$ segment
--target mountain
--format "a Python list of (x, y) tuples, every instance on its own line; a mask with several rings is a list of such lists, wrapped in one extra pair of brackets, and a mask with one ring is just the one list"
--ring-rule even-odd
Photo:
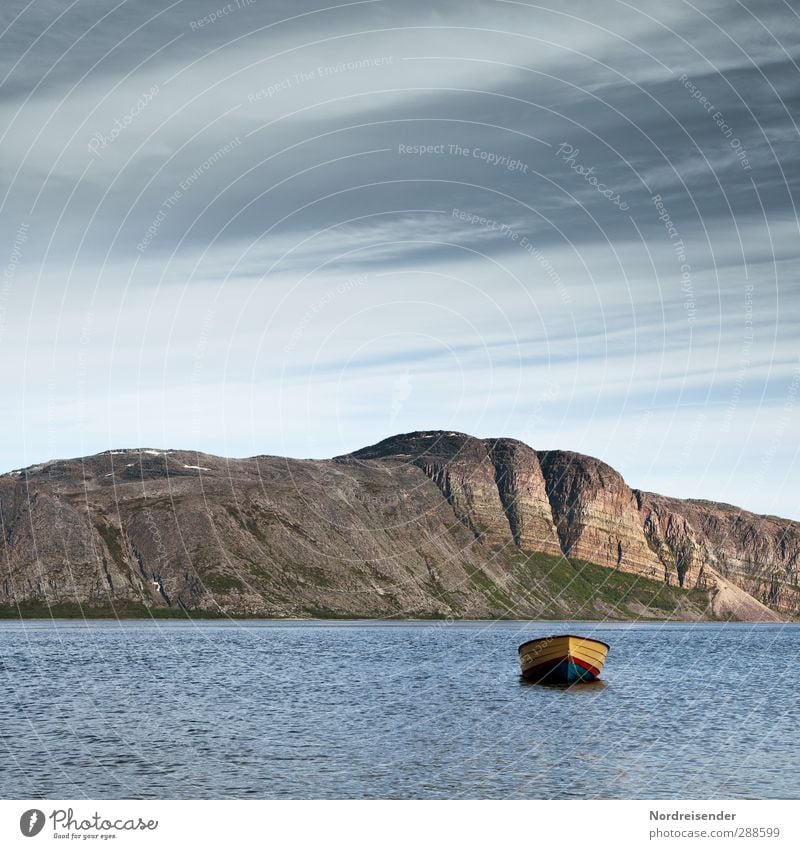
[(294, 617), (728, 618), (775, 621), (800, 613), (800, 523), (750, 513), (724, 504), (676, 499), (631, 489), (617, 472), (597, 459), (566, 451), (537, 451), (514, 439), (479, 439), (455, 432), (421, 431), (392, 437), (373, 446), (330, 460), (303, 460), (266, 456), (235, 460), (182, 450), (130, 449), (41, 464), (0, 476), (2, 548), (0, 611), (5, 615), (212, 615)]

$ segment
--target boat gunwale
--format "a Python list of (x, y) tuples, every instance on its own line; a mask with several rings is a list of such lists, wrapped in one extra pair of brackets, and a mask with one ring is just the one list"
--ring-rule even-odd
[(544, 661), (550, 658), (559, 657), (567, 658), (578, 657), (594, 664), (602, 666), (606, 662), (609, 651), (600, 646), (590, 648), (583, 645), (578, 648), (572, 648), (564, 646), (549, 646), (539, 651), (536, 646), (526, 649), (519, 655), (520, 663), (523, 667)]
[(559, 634), (557, 635), (551, 635), (529, 640), (519, 645), (517, 652), (521, 654), (524, 648), (532, 644), (545, 641), (566, 638), (572, 638), (589, 642), (594, 642), (604, 646), (610, 651), (611, 646), (603, 641), (593, 638), (572, 634)]

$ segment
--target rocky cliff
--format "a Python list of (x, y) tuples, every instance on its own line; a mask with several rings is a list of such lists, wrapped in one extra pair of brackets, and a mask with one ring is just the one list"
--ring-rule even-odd
[(534, 551), (560, 555), (562, 551), (554, 523), (541, 466), (535, 452), (525, 444), (513, 439), (480, 440), (465, 434), (449, 432), (418, 432), (390, 438), (349, 456), (360, 461), (394, 459), (422, 470), (436, 485), (453, 510), (454, 515), (478, 539), (495, 546), (515, 545), (525, 552)]
[(0, 476), (1, 547), (0, 608), (7, 615), (131, 613), (283, 616), (586, 617), (734, 617), (753, 620), (795, 616), (800, 610), (797, 564), (800, 553), (800, 525), (779, 518), (758, 516), (724, 505), (675, 499), (630, 489), (618, 473), (598, 460), (566, 451), (538, 452), (512, 439), (481, 440), (459, 433), (432, 431), (396, 436), (349, 455), (323, 461), (264, 456), (236, 460), (177, 450), (131, 449), (42, 464)]

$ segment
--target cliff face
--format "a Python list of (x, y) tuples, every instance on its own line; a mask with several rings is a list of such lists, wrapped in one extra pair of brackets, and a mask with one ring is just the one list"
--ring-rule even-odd
[(616, 471), (596, 459), (566, 451), (553, 451), (539, 454), (546, 481), (546, 488), (562, 549), (567, 556), (592, 561), (604, 566), (659, 579), (664, 577), (664, 566), (650, 546), (644, 532), (635, 495)]
[(514, 439), (482, 440), (463, 434), (433, 431), (400, 435), (343, 457), (322, 461), (263, 457), (235, 460), (182, 451), (129, 450), (43, 464), (0, 476), (1, 549), (0, 608), (80, 605), (92, 609), (137, 605), (154, 610), (186, 610), (270, 616), (426, 616), (491, 617), (671, 615), (694, 618), (709, 615), (763, 620), (800, 612), (797, 568), (800, 551), (799, 523), (758, 516), (723, 505), (673, 499), (629, 489), (619, 474), (598, 460), (566, 451), (537, 452)]
[(646, 534), (667, 567), (667, 579), (677, 580), (681, 586), (709, 587), (717, 576), (742, 589), (757, 600), (783, 613), (794, 615), (800, 612), (800, 588), (798, 584), (798, 564), (800, 560), (800, 524), (770, 516), (759, 516), (729, 505), (691, 500), (681, 500), (638, 491), (637, 496)]
[(554, 525), (539, 459), (534, 451), (523, 443), (512, 439), (482, 440), (464, 434), (449, 432), (418, 432), (388, 439), (354, 453), (352, 457), (359, 460), (390, 459), (415, 466), (423, 471), (436, 485), (451, 506), (457, 518), (479, 539), (496, 546), (515, 545), (525, 552), (535, 551), (560, 555), (561, 548)]
[(525, 552), (536, 551), (560, 555), (562, 548), (554, 521), (543, 472), (537, 454), (525, 444), (515, 440), (501, 439), (487, 442), (495, 468), (496, 481), (515, 544)]
[(452, 433), (429, 433), (421, 432), (398, 438), (391, 438), (371, 447), (354, 453), (352, 457), (358, 460), (384, 460), (391, 458), (421, 469), (436, 485), (453, 510), (456, 517), (477, 539), (494, 546), (505, 546), (512, 543), (512, 534), (497, 484), (495, 467), (489, 452), (482, 441), (464, 434)]

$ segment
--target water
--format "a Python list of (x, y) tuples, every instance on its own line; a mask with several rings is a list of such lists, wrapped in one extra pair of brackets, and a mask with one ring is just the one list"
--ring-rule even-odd
[[(210, 622), (125, 622), (0, 622), (0, 798), (421, 798), (798, 798), (800, 794), (800, 714), (796, 686), (800, 626), (693, 624), (352, 623)], [(596, 636), (612, 645), (601, 683), (557, 690), (520, 682), (515, 647), (525, 638), (570, 631)]]

